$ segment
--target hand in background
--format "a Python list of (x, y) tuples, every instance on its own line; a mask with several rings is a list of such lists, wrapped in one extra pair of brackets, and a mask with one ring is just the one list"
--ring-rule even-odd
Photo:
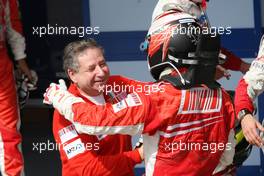
[(248, 114), (242, 119), (241, 124), (243, 132), (244, 135), (247, 141), (251, 144), (255, 145), (259, 147), (263, 146), (264, 142), (259, 135), (257, 129), (263, 132), (264, 132), (264, 127), (250, 114)]

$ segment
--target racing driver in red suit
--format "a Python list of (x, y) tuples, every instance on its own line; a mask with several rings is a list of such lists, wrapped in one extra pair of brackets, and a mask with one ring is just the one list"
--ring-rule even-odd
[[(206, 176), (213, 175), (222, 175), (221, 173), (232, 161), (234, 153), (232, 141), (234, 137), (233, 128), (235, 119), (233, 106), (229, 96), (219, 85), (214, 79), (216, 65), (218, 64), (218, 56), (220, 48), (220, 42), (218, 37), (214, 38), (207, 35), (197, 35), (188, 33), (179, 35), (176, 31), (180, 24), (187, 28), (200, 26), (192, 16), (185, 13), (175, 13), (175, 11), (169, 11), (162, 19), (157, 19), (152, 25), (150, 29), (149, 45), (148, 50), (148, 62), (151, 74), (159, 82), (147, 85), (156, 88), (147, 93), (136, 89), (120, 101), (114, 104), (107, 103), (101, 106), (87, 104), (80, 98), (74, 96), (65, 90), (62, 85), (51, 84), (44, 95), (44, 102), (51, 104), (68, 120), (72, 122), (78, 132), (96, 135), (107, 134), (126, 134), (133, 135), (142, 133), (144, 141), (144, 154), (147, 176), (156, 175), (176, 175), (202, 175)], [(120, 77), (121, 78), (117, 78), (117, 85), (121, 82), (136, 86), (145, 84)]]
[[(206, 14), (207, 2), (205, 2), (210, 0), (159, 0), (155, 7), (153, 11), (152, 18), (152, 22), (157, 18), (161, 16), (164, 12), (170, 9), (173, 9), (181, 12), (181, 11), (189, 14), (198, 19), (200, 24), (205, 27), (210, 25), (210, 23), (208, 18)], [(239, 71), (244, 74), (249, 70), (250, 64), (244, 61), (228, 50), (222, 47), (220, 51), (219, 58), (220, 61), (218, 66), (217, 66), (215, 79), (219, 79), (223, 77), (223, 76), (229, 79), (231, 75), (228, 71), (229, 70), (235, 71)]]

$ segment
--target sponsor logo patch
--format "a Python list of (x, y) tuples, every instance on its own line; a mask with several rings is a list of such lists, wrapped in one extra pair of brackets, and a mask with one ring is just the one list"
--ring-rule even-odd
[(201, 88), (193, 88), (187, 91), (183, 89), (182, 94), (180, 106), (178, 113), (179, 114), (188, 114), (205, 113), (220, 112), (222, 105), (222, 94), (220, 89), (216, 90), (207, 89)]
[(78, 139), (72, 142), (67, 145), (66, 144), (63, 148), (66, 154), (68, 159), (70, 159), (79, 154), (84, 152), (85, 150), (84, 144), (82, 143), (80, 139)]
[(127, 106), (125, 102), (125, 100), (123, 100), (117, 103), (112, 105), (114, 112), (116, 113), (122, 110), (123, 108), (124, 110)]
[(70, 125), (66, 127), (61, 129), (58, 133), (62, 144), (78, 136), (78, 135), (75, 129), (74, 125)]
[(70, 125), (66, 127), (61, 129), (58, 133), (62, 144), (78, 136), (78, 135), (75, 129), (74, 125)]
[(128, 106), (130, 107), (142, 105), (142, 103), (140, 98), (137, 93), (130, 93), (132, 94), (128, 94), (127, 98), (125, 99)]

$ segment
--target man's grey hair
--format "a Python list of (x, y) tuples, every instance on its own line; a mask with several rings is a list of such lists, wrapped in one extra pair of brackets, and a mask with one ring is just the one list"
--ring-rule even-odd
[(78, 41), (72, 42), (67, 45), (64, 50), (63, 61), (63, 68), (67, 75), (68, 75), (68, 70), (70, 69), (75, 72), (78, 72), (79, 70), (80, 65), (79, 64), (78, 58), (85, 50), (90, 49), (97, 48), (101, 50), (104, 55), (104, 51), (103, 47), (98, 44), (97, 43), (94, 39), (90, 38), (90, 39)]

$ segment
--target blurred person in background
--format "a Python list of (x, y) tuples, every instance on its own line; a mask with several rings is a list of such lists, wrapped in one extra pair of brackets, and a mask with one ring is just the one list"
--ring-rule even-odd
[[(254, 102), (259, 95), (264, 91), (264, 35), (260, 42), (259, 50), (257, 58), (253, 61), (249, 70), (243, 77), (239, 82), (237, 89), (236, 87), (235, 102), (235, 106), (237, 115), (241, 123), (242, 129), (247, 141), (250, 143), (263, 148), (264, 140), (263, 135), (264, 129), (263, 127), (254, 116), (253, 114), (255, 107)], [(263, 133), (260, 137), (257, 130)]]
[(17, 0), (1, 0), (0, 3), (0, 53), (0, 99), (0, 167), (2, 175), (14, 176), (18, 176), (23, 174), (23, 170), (24, 166), (23, 157), (21, 151), (21, 135), (19, 131), (20, 123), (19, 109), (18, 105), (16, 89), (16, 84), (14, 79), (14, 75), (13, 64), (8, 54), (7, 47), (6, 43), (8, 42), (14, 55), (14, 59), (22, 73), (26, 75), (30, 82), (34, 85), (36, 84), (37, 78), (36, 74), (32, 74), (26, 62), (25, 45), (25, 40), (22, 34), (22, 27), (19, 15)]

